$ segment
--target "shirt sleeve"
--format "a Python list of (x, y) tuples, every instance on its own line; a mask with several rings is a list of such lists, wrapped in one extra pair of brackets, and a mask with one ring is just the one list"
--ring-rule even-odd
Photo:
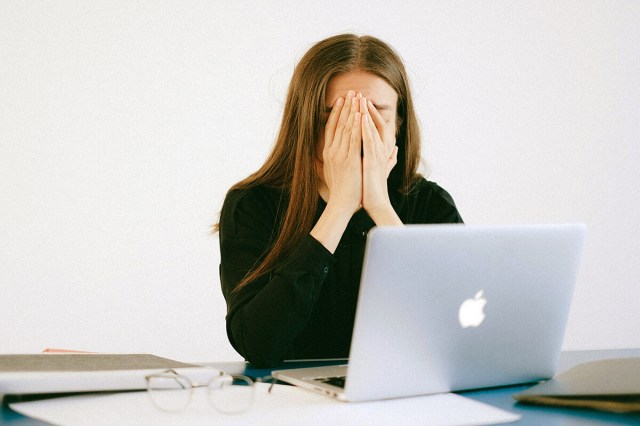
[(434, 183), (434, 192), (433, 199), (434, 205), (439, 206), (432, 210), (438, 213), (433, 216), (438, 223), (463, 223), (462, 217), (458, 210), (452, 197), (446, 190)]
[(252, 268), (264, 257), (271, 246), (275, 228), (278, 221), (277, 214), (278, 206), (272, 204), (268, 198), (250, 192), (240, 193), (230, 193), (224, 203), (220, 219), (220, 246), (221, 252), (220, 275), (223, 294), (227, 303), (227, 313), (226, 320), (228, 337), (234, 348), (249, 361), (257, 366), (270, 366), (282, 360), (297, 337), (306, 326), (325, 279), (333, 262), (333, 255), (309, 234), (305, 236), (291, 254), (276, 269), (235, 291), (237, 285)]
[(409, 219), (404, 223), (444, 224), (448, 224), (463, 223), (463, 219), (457, 208), (452, 196), (444, 189), (434, 182), (422, 179), (417, 186), (414, 195), (410, 197), (408, 209), (407, 208)]

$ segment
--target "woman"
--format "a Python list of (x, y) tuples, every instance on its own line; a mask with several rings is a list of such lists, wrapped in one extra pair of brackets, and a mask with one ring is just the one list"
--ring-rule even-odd
[(284, 359), (335, 358), (348, 356), (367, 232), (374, 226), (399, 226), (410, 223), (454, 223), (463, 221), (447, 191), (417, 174), (420, 157), (420, 138), (406, 74), (401, 59), (387, 44), (373, 37), (344, 34), (320, 41), (307, 52), (296, 67), (290, 84), (280, 129), (273, 152), (259, 170), (231, 188), (224, 201), (218, 226), (221, 252), (220, 274), (223, 293), (227, 303), (227, 333), (233, 347), (248, 360), (258, 366), (270, 366)]

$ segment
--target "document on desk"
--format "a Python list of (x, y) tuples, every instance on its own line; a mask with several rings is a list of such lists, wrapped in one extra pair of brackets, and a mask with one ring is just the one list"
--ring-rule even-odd
[(91, 424), (95, 426), (108, 425), (137, 426), (141, 424), (166, 425), (209, 425), (214, 424), (237, 425), (330, 425), (334, 426), (359, 424), (376, 425), (485, 425), (514, 422), (521, 416), (454, 394), (443, 394), (359, 403), (345, 403), (292, 386), (275, 385), (272, 391), (268, 392), (269, 384), (257, 383), (254, 406), (243, 414), (227, 415), (218, 412), (208, 403), (206, 392), (203, 388), (196, 389), (190, 406), (183, 412), (169, 413), (158, 410), (152, 405), (145, 392), (132, 392), (95, 395), (82, 395), (37, 401), (15, 403), (9, 404), (12, 409), (27, 416), (58, 425), (71, 426)]

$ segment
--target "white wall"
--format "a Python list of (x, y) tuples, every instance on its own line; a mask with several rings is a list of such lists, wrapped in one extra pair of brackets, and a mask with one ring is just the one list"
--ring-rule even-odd
[(346, 31), (379, 36), (394, 46), (406, 60), (424, 131), (425, 152), (432, 169), (431, 177), (452, 193), (467, 224), (585, 221), (590, 233), (564, 345), (566, 349), (640, 347), (639, 305), (640, 198), (636, 189), (640, 172), (640, 1), (515, 1), (365, 2), (264, 2), (74, 1), (5, 1), (0, 2), (0, 352), (37, 352), (48, 346), (100, 351), (145, 352), (187, 360), (240, 359), (227, 342), (224, 327), (225, 306), (219, 288), (217, 239), (208, 234), (227, 188), (262, 164), (277, 131), (284, 95), (294, 64), (313, 43), (326, 36)]

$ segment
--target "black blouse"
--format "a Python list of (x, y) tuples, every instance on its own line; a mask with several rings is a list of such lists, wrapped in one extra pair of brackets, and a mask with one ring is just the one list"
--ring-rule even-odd
[[(219, 233), (221, 254), (220, 272), (222, 291), (227, 303), (227, 333), (232, 346), (249, 361), (258, 366), (270, 366), (284, 359), (347, 358), (349, 352), (367, 232), (374, 226), (374, 222), (362, 208), (351, 219), (333, 255), (311, 235), (307, 235), (289, 257), (271, 273), (249, 283), (236, 293), (232, 291), (236, 285), (257, 262), (262, 259), (274, 240), (288, 201), (287, 193), (282, 190), (260, 186), (244, 190), (232, 190), (227, 195), (221, 212)], [(462, 219), (450, 195), (435, 183), (422, 179), (408, 195), (390, 191), (391, 203), (404, 224), (430, 223), (462, 223)], [(318, 197), (316, 222), (327, 205)]]

